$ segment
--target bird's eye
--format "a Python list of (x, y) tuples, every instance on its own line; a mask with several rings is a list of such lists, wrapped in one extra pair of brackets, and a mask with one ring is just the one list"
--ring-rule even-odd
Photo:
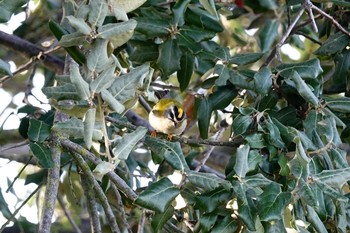
[(173, 110), (176, 118), (176, 120), (181, 121), (184, 117), (183, 110), (178, 108), (177, 106), (173, 106)]

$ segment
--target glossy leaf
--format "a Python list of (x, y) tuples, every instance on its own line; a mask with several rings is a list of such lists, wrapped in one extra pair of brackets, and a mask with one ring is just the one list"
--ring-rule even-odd
[(205, 139), (208, 138), (208, 132), (210, 119), (212, 111), (211, 107), (209, 103), (208, 99), (201, 99), (199, 102), (198, 113), (197, 111), (198, 120), (198, 124), (200, 135), (201, 137)]
[(260, 43), (260, 48), (263, 53), (268, 51), (270, 50), (273, 43), (276, 39), (278, 34), (278, 31), (279, 21), (275, 20), (267, 20), (261, 30), (258, 35)]
[(92, 145), (93, 130), (94, 130), (96, 114), (96, 109), (94, 108), (90, 108), (85, 114), (83, 121), (84, 125), (84, 141), (87, 148), (90, 149)]
[(33, 154), (38, 160), (39, 164), (44, 168), (53, 168), (55, 164), (54, 163), (52, 158), (50, 149), (44, 144), (43, 143), (35, 142), (31, 142), (30, 141), (29, 146)]
[(324, 225), (317, 214), (317, 212), (309, 205), (307, 205), (307, 215), (308, 221), (310, 221), (317, 232), (322, 233), (326, 233), (328, 232)]
[(180, 32), (179, 32), (183, 37), (190, 38), (195, 42), (197, 42), (197, 43), (202, 41), (212, 39), (215, 35), (216, 34), (211, 31), (210, 31), (194, 26), (189, 26), (183, 25), (185, 26), (181, 27)]
[(200, 226), (203, 233), (207, 233), (210, 232), (213, 226), (217, 220), (218, 216), (219, 215), (213, 214), (203, 214), (200, 218)]
[(144, 138), (145, 134), (149, 131), (145, 128), (143, 127), (138, 127), (134, 132), (124, 134), (122, 138), (118, 141), (118, 143), (112, 150), (113, 154), (117, 159), (122, 160), (126, 160), (131, 152), (140, 140)]
[(10, 69), (10, 65), (6, 62), (1, 59), (0, 60), (0, 74), (9, 75), (9, 76), (13, 76), (13, 75)]
[(236, 162), (234, 168), (234, 169), (236, 173), (240, 178), (244, 178), (249, 169), (248, 161), (248, 157), (250, 149), (250, 147), (247, 143), (246, 145), (238, 147), (236, 153)]
[(263, 57), (265, 53), (244, 53), (240, 54), (236, 54), (229, 59), (229, 61), (231, 64), (244, 65), (256, 62), (257, 61)]
[(185, 18), (190, 22), (198, 27), (206, 29), (215, 32), (220, 32), (224, 29), (223, 28), (215, 16), (213, 16), (206, 11), (192, 6), (189, 6), (185, 14)]
[(72, 84), (74, 85), (78, 95), (82, 100), (87, 100), (90, 98), (90, 94), (89, 85), (83, 78), (80, 73), (79, 68), (79, 66), (72, 64), (70, 67), (70, 79)]
[(238, 115), (233, 121), (232, 126), (232, 130), (235, 135), (241, 135), (245, 133), (249, 128), (253, 122), (253, 118), (251, 116), (247, 115)]
[(185, 1), (180, 1), (176, 2), (173, 8), (172, 7), (173, 17), (172, 24), (175, 25), (181, 26), (185, 23), (184, 19), (184, 15), (187, 8), (187, 6), (190, 2), (190, 0), (183, 0)]
[(336, 98), (325, 98), (326, 104), (330, 109), (336, 111), (346, 113), (350, 112), (350, 98), (348, 97), (338, 97)]
[(328, 38), (322, 45), (322, 46), (315, 51), (314, 54), (324, 56), (328, 56), (336, 53), (341, 51), (347, 46), (350, 41), (349, 36), (348, 36), (342, 32), (338, 32), (334, 34), (328, 37)]
[(262, 95), (266, 95), (270, 90), (272, 86), (272, 74), (269, 68), (265, 67), (263, 67), (254, 75), (254, 79), (255, 89), (258, 93)]
[(135, 204), (136, 204), (145, 208), (153, 210), (159, 212), (164, 213), (170, 205), (172, 201), (176, 198), (176, 196), (180, 194), (180, 192), (171, 182), (168, 178), (163, 178), (158, 181), (149, 185), (146, 190), (145, 190), (139, 194), (138, 198), (135, 200)]
[(178, 46), (177, 41), (176, 39), (169, 39), (159, 46), (159, 56), (157, 62), (158, 66), (162, 73), (162, 77), (163, 79), (167, 79), (169, 75), (170, 75), (176, 71), (178, 71), (181, 67), (180, 65), (181, 51)]
[(202, 194), (195, 197), (196, 201), (196, 207), (200, 209), (201, 209), (207, 213), (210, 213), (214, 211), (221, 205), (226, 205), (228, 199), (230, 198), (231, 194), (230, 192), (220, 187), (216, 189)]
[(117, 100), (121, 103), (124, 103), (129, 100), (133, 98), (138, 87), (142, 86), (143, 80), (148, 73), (149, 71), (149, 64), (144, 64), (133, 69), (128, 73), (119, 77), (117, 77), (111, 86), (108, 90), (116, 100)]
[(271, 183), (269, 186), (268, 185), (262, 195), (259, 196), (258, 201), (258, 208), (260, 219), (263, 221), (271, 221), (281, 219), (283, 216), (284, 211), (290, 201), (292, 197), (290, 193), (285, 192), (281, 192), (280, 186), (276, 183)]
[(107, 53), (107, 47), (108, 41), (106, 40), (100, 39), (96, 39), (96, 40), (90, 53), (87, 57), (87, 66), (92, 73), (96, 72), (98, 73), (104, 70), (105, 66), (108, 64), (109, 60)]
[(217, 225), (214, 226), (211, 232), (212, 233), (229, 233), (236, 232), (238, 225), (234, 219), (230, 216), (226, 216), (223, 220), (218, 222)]
[(301, 77), (307, 79), (316, 79), (323, 71), (321, 67), (320, 62), (318, 59), (312, 59), (305, 62), (294, 63), (290, 64), (282, 64), (277, 66), (276, 68), (280, 75), (286, 78), (289, 78), (294, 75), (294, 72), (297, 72), (300, 76)]
[(274, 182), (270, 180), (260, 173), (254, 175), (245, 177), (244, 182), (245, 180), (245, 184), (249, 187), (265, 187), (273, 183)]
[(244, 137), (246, 141), (247, 141), (251, 148), (261, 149), (265, 147), (266, 147), (267, 144), (266, 143), (263, 134), (255, 133), (253, 134), (251, 134)]
[(147, 37), (152, 38), (156, 36), (166, 36), (169, 32), (170, 24), (169, 20), (165, 19), (160, 20), (151, 18), (139, 17), (141, 18), (135, 18), (137, 21), (137, 25), (135, 30), (141, 33), (146, 35)]
[(145, 142), (150, 148), (150, 149), (156, 153), (160, 153), (164, 158), (174, 169), (179, 170), (183, 172), (189, 170), (189, 168), (186, 161), (183, 153), (181, 147), (180, 143), (176, 142), (169, 142), (162, 140), (156, 139), (150, 138), (152, 137), (147, 137)]
[(202, 5), (209, 13), (217, 18), (218, 18), (218, 14), (217, 14), (214, 0), (199, 0), (199, 1)]
[(230, 182), (221, 178), (220, 178), (214, 174), (191, 171), (186, 175), (191, 183), (208, 191), (211, 190), (218, 188), (220, 186), (222, 186), (227, 189), (230, 189), (231, 185)]
[(180, 90), (183, 91), (187, 88), (189, 84), (194, 71), (194, 66), (195, 60), (194, 56), (190, 53), (188, 52), (184, 52), (180, 60), (180, 70), (178, 70), (177, 74), (177, 78), (179, 82), (180, 86)]
[(50, 133), (50, 129), (51, 127), (42, 121), (37, 120), (33, 118), (32, 117), (29, 121), (28, 137), (31, 141), (36, 142), (43, 142), (49, 137)]
[(312, 92), (310, 88), (301, 77), (296, 71), (292, 72), (291, 78), (294, 82), (296, 86), (297, 90), (302, 97), (308, 102), (316, 106), (319, 104), (319, 101), (315, 94)]
[(325, 170), (318, 174), (316, 174), (313, 178), (313, 180), (317, 182), (321, 182), (335, 188), (341, 188), (349, 179), (350, 181), (350, 168), (348, 167), (346, 168), (345, 168), (334, 170)]

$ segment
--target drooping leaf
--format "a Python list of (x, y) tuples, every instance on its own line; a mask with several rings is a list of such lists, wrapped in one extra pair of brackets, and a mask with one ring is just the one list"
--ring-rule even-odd
[(328, 232), (323, 223), (317, 214), (317, 212), (309, 205), (307, 205), (307, 215), (308, 221), (312, 223), (313, 227), (315, 228), (317, 232), (322, 233), (326, 233)]
[(183, 154), (180, 143), (176, 142), (170, 142), (155, 138), (154, 138), (147, 136), (145, 140), (145, 144), (155, 153), (164, 158), (174, 169), (182, 171), (188, 171), (190, 170)]
[(199, 101), (199, 105), (197, 114), (198, 116), (198, 125), (200, 133), (200, 136), (205, 139), (206, 138), (208, 138), (208, 132), (210, 119), (212, 111), (208, 99), (202, 99), (200, 100)]
[(326, 105), (332, 110), (340, 112), (346, 113), (350, 112), (350, 98), (348, 97), (338, 97), (334, 98), (324, 97), (325, 101), (326, 101)]
[(1, 187), (0, 189), (0, 211), (5, 218), (8, 219), (12, 216), (12, 214), (9, 208), (9, 206), (4, 197), (2, 193)]
[(117, 100), (121, 103), (125, 103), (128, 100), (132, 99), (135, 95), (135, 93), (138, 87), (142, 86), (142, 84), (144, 77), (148, 74), (149, 70), (149, 64), (144, 64), (133, 69), (128, 73), (119, 77), (115, 78), (114, 82), (108, 90), (116, 100)]
[(345, 168), (334, 170), (325, 170), (318, 174), (316, 174), (313, 178), (314, 181), (323, 183), (336, 188), (341, 188), (344, 184), (346, 182), (349, 180), (350, 180), (350, 168), (348, 167), (346, 168)]
[(218, 215), (214, 214), (202, 214), (204, 215), (200, 216), (200, 226), (203, 233), (207, 233), (211, 232), (211, 230), (216, 221), (217, 221)]
[(185, 1), (180, 1), (176, 2), (172, 9), (173, 15), (173, 17), (172, 24), (175, 25), (181, 26), (185, 23), (184, 19), (184, 15), (187, 8), (188, 3), (189, 5), (190, 0), (183, 0)]
[(305, 79), (316, 79), (323, 71), (321, 67), (320, 62), (318, 59), (312, 59), (305, 62), (294, 63), (290, 64), (282, 64), (277, 66), (276, 69), (282, 77), (289, 78), (294, 75), (294, 72), (297, 72), (300, 76), (301, 77)]
[(169, 206), (165, 211), (166, 212), (160, 213), (156, 213), (152, 218), (151, 225), (155, 233), (156, 232), (160, 232), (163, 227), (166, 223), (174, 214), (174, 208), (173, 206)]
[(105, 174), (114, 170), (116, 165), (106, 161), (101, 161), (95, 168), (93, 171), (94, 176), (98, 181), (102, 181), (102, 179)]
[(218, 188), (220, 186), (222, 186), (228, 189), (232, 186), (229, 181), (223, 179), (219, 177), (214, 174), (198, 172), (193, 171), (189, 171), (188, 175), (187, 173), (188, 178), (191, 183), (208, 191)]
[[(83, 138), (84, 136), (84, 125), (83, 121), (76, 118), (72, 118), (67, 121), (63, 122), (59, 122), (55, 124), (51, 129), (61, 134), (74, 138)], [(103, 136), (101, 130), (97, 129), (93, 129), (93, 135), (92, 137), (94, 141), (98, 141), (102, 139)]]
[(265, 22), (265, 23), (258, 35), (260, 43), (260, 48), (263, 53), (268, 51), (270, 50), (273, 43), (276, 39), (278, 34), (278, 30), (279, 22), (278, 20), (272, 20), (270, 19)]
[(177, 71), (181, 68), (180, 63), (181, 54), (181, 50), (180, 50), (176, 39), (169, 39), (162, 43), (159, 47), (159, 56), (157, 62), (157, 64), (162, 73), (162, 78), (164, 79), (168, 79), (168, 76)]
[(70, 79), (72, 84), (74, 85), (78, 95), (82, 100), (87, 100), (89, 99), (91, 95), (90, 93), (89, 84), (85, 81), (81, 75), (79, 70), (79, 66), (75, 64), (71, 64), (70, 69)]
[(103, 90), (101, 93), (102, 98), (108, 105), (112, 110), (112, 111), (120, 114), (125, 110), (125, 106), (118, 101), (108, 90)]
[(295, 71), (293, 72), (292, 73), (291, 78), (294, 82), (296, 86), (297, 90), (302, 97), (308, 102), (316, 106), (319, 104), (319, 101), (315, 94), (312, 92), (310, 88), (296, 71)]
[(223, 86), (227, 84), (227, 80), (229, 80), (230, 76), (230, 72), (229, 68), (225, 65), (221, 64), (216, 64), (218, 65), (215, 65), (214, 71), (213, 73), (218, 75), (219, 77), (215, 80), (215, 84), (218, 86)]
[(241, 135), (245, 133), (249, 128), (252, 123), (253, 123), (253, 119), (251, 116), (247, 115), (237, 115), (233, 121), (232, 126), (232, 130), (235, 135)]
[(180, 70), (178, 70), (177, 74), (177, 78), (179, 82), (180, 86), (180, 90), (182, 91), (186, 90), (186, 89), (190, 82), (194, 69), (194, 62), (195, 58), (194, 57), (191, 53), (187, 52), (186, 52), (181, 56), (180, 63)]
[(31, 150), (33, 154), (38, 160), (39, 164), (44, 168), (53, 168), (54, 166), (55, 165), (51, 155), (51, 151), (50, 150), (45, 144), (37, 142), (30, 142), (29, 145)]
[(283, 216), (284, 211), (291, 199), (291, 193), (283, 192), (281, 192), (280, 186), (276, 183), (271, 183), (270, 185), (266, 187), (265, 191), (259, 196), (258, 201), (258, 208), (260, 219), (263, 221), (267, 221), (278, 220), (284, 217)]
[(0, 60), (0, 74), (4, 74), (6, 75), (13, 76), (13, 75), (10, 69), (10, 65), (6, 62), (1, 59)]
[(342, 32), (338, 32), (328, 37), (328, 39), (323, 43), (321, 47), (317, 49), (314, 53), (315, 55), (328, 56), (337, 53), (341, 51), (347, 46), (350, 41), (350, 40), (349, 36), (348, 36)]
[(134, 132), (124, 134), (120, 141), (118, 143), (112, 150), (113, 154), (117, 159), (122, 160), (126, 160), (131, 152), (139, 141), (144, 138), (144, 137), (148, 130), (146, 128), (142, 127), (138, 127)]
[(238, 147), (236, 153), (236, 162), (234, 168), (234, 169), (236, 173), (240, 178), (244, 178), (249, 169), (248, 161), (248, 157), (250, 149), (250, 148), (249, 144), (246, 144), (246, 145)]
[(236, 54), (229, 59), (229, 61), (231, 64), (244, 65), (256, 62), (257, 61), (263, 57), (265, 53), (244, 53), (240, 54)]
[(90, 108), (85, 114), (84, 119), (83, 117), (84, 131), (84, 141), (87, 148), (90, 149), (92, 145), (93, 132), (94, 130), (96, 114), (96, 108)]
[(29, 121), (28, 137), (31, 141), (36, 142), (43, 142), (49, 137), (50, 133), (50, 129), (51, 127), (42, 121), (36, 120), (38, 119), (31, 118)]
[(138, 197), (135, 201), (135, 204), (142, 206), (142, 207), (150, 209), (159, 212), (164, 213), (170, 205), (172, 201), (176, 198), (176, 196), (180, 194), (180, 190), (174, 186), (168, 178), (161, 178), (160, 180), (154, 183), (150, 184), (147, 188), (147, 189), (140, 193)]

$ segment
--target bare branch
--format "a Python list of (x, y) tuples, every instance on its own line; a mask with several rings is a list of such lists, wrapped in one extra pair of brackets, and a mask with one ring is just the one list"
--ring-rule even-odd
[(81, 232), (79, 228), (73, 219), (70, 213), (66, 207), (62, 197), (59, 193), (57, 196), (57, 198), (58, 202), (63, 210), (67, 218), (74, 229), (77, 233), (81, 233)]

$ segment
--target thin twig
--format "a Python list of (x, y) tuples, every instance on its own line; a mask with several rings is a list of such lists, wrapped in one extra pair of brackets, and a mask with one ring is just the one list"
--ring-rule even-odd
[(68, 220), (74, 229), (77, 233), (81, 233), (81, 231), (75, 222), (70, 213), (66, 207), (66, 206), (61, 195), (59, 194), (58, 193), (57, 198), (58, 202), (63, 210)]
[(51, 147), (51, 156), (53, 160), (54, 167), (49, 169), (48, 170), (47, 182), (45, 191), (45, 195), (44, 202), (42, 207), (42, 211), (38, 232), (43, 233), (47, 233), (51, 232), (52, 219), (55, 208), (55, 204), (58, 191), (59, 182), (60, 174), (60, 164), (61, 148), (58, 143), (58, 139), (57, 135), (53, 134), (52, 137), (51, 144), (50, 149)]
[(112, 232), (119, 233), (121, 232), (117, 223), (113, 212), (108, 202), (108, 200), (104, 192), (95, 178), (93, 174), (88, 165), (80, 154), (76, 153), (71, 153), (75, 161), (85, 175), (89, 183), (93, 188), (97, 197), (99, 200), (103, 208)]
[(141, 216), (139, 220), (137, 233), (144, 233), (144, 227), (146, 219), (146, 212), (147, 211), (143, 210)]
[(331, 16), (325, 12), (324, 11), (313, 4), (311, 2), (311, 8), (313, 9), (331, 21), (332, 23), (333, 24), (341, 31), (345, 34), (349, 36), (350, 38), (350, 32), (348, 31), (344, 28)]
[(13, 186), (15, 182), (20, 176), (24, 170), (28, 165), (33, 157), (32, 155), (31, 155), (26, 163), (18, 173), (7, 189), (5, 192), (8, 193), (9, 191)]
[(125, 211), (123, 204), (121, 195), (120, 195), (119, 191), (114, 183), (111, 183), (111, 187), (112, 187), (114, 193), (115, 193), (117, 201), (117, 207), (121, 215), (121, 219), (123, 223), (125, 228), (126, 228), (129, 233), (132, 233), (131, 227), (127, 221), (127, 219)]
[[(67, 139), (62, 139), (60, 142), (62, 146), (70, 151), (75, 152), (80, 155), (84, 155), (89, 161), (96, 165), (101, 164), (102, 160), (83, 147)], [(110, 178), (110, 179), (117, 187), (120, 191), (126, 195), (131, 201), (135, 201), (138, 196), (127, 184), (124, 180), (117, 175), (114, 171), (111, 171), (105, 174)]]
[(304, 0), (304, 2), (303, 7), (305, 8), (309, 15), (309, 17), (312, 23), (313, 28), (316, 33), (318, 32), (318, 30), (315, 20), (312, 9), (312, 5), (313, 5), (310, 0)]
[(83, 188), (86, 199), (87, 207), (89, 213), (91, 226), (92, 226), (92, 232), (97, 233), (102, 233), (101, 225), (95, 197), (94, 192), (85, 175), (83, 174), (80, 175), (82, 188)]

